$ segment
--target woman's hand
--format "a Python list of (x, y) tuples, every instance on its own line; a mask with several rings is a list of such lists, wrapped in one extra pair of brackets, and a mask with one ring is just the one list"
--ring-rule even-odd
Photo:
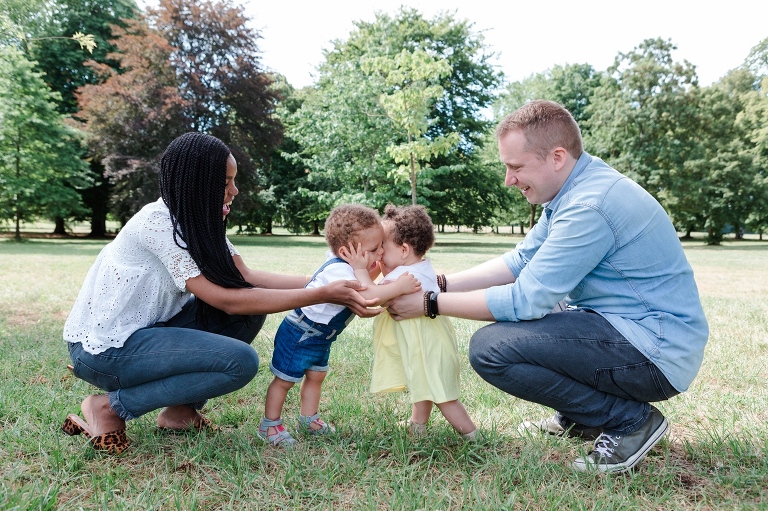
[(373, 299), (367, 300), (358, 292), (367, 288), (366, 286), (357, 281), (340, 280), (332, 282), (317, 289), (322, 289), (327, 295), (326, 302), (345, 306), (351, 309), (357, 316), (366, 318), (373, 317), (381, 313), (384, 309), (378, 308), (370, 309), (378, 304), (378, 299)]

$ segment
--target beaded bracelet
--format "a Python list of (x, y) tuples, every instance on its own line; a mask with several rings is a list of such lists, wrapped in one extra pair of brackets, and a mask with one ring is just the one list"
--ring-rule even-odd
[(439, 288), (441, 292), (446, 292), (447, 290), (447, 283), (445, 274), (439, 274), (441, 275), (437, 275), (437, 283)]

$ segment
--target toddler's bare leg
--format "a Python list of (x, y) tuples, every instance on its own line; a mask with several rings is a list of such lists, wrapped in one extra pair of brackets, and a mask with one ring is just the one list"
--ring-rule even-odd
[(451, 425), (460, 433), (465, 435), (471, 433), (477, 429), (475, 424), (469, 416), (462, 403), (458, 400), (455, 400), (437, 404), (437, 406), (442, 414)]

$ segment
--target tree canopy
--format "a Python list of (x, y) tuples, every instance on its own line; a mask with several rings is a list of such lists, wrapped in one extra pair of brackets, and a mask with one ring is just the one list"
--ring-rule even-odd
[[(416, 9), (402, 7), (393, 14), (377, 13), (372, 21), (357, 21), (347, 38), (331, 41), (313, 85), (297, 91), (282, 76), (262, 70), (258, 32), (233, 0), (160, 0), (142, 13), (132, 0), (4, 0), (0, 7), (0, 45), (5, 73), (0, 104), (3, 219), (18, 222), (37, 217), (55, 218), (60, 232), (66, 220), (81, 220), (90, 214), (93, 234), (104, 233), (107, 214), (122, 222), (157, 195), (157, 160), (168, 143), (182, 132), (196, 130), (212, 134), (227, 142), (238, 162), (240, 193), (229, 222), (248, 232), (270, 232), (276, 222), (295, 232), (318, 232), (330, 208), (342, 202), (360, 202), (380, 209), (388, 203), (425, 205), (438, 228), (467, 226), (473, 229), (517, 224), (521, 231), (536, 220), (537, 211), (515, 189), (505, 189), (493, 128), (500, 118), (534, 98), (552, 99), (569, 109), (581, 127), (586, 149), (637, 181), (660, 201), (681, 233), (706, 232), (708, 243), (719, 243), (726, 231), (764, 233), (768, 224), (768, 39), (758, 42), (740, 66), (709, 87), (700, 87), (693, 63), (675, 61), (673, 41), (658, 38), (641, 41), (635, 48), (619, 53), (611, 66), (600, 72), (587, 63), (559, 65), (502, 87), (504, 77), (493, 65), (494, 54), (471, 22), (444, 12), (427, 19)], [(40, 183), (34, 194), (23, 189), (24, 175)]]
[(27, 59), (19, 50), (11, 46), (1, 46), (0, 51), (0, 104), (4, 106), (0, 111), (0, 213), (2, 219), (15, 222), (15, 237), (20, 240), (20, 222), (34, 220), (41, 217), (52, 218), (63, 213), (83, 216), (86, 212), (75, 189), (89, 185), (87, 166), (80, 158), (81, 148), (77, 131), (65, 124), (65, 117), (57, 112), (56, 106), (61, 97), (49, 89), (42, 78), (42, 74), (35, 70), (35, 64)]

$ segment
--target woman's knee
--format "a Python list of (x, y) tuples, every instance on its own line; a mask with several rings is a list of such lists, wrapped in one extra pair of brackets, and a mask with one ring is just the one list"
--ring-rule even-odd
[(245, 384), (255, 377), (258, 371), (260, 361), (257, 352), (246, 343), (238, 352), (234, 354), (234, 360), (236, 360), (240, 370), (239, 372), (244, 383)]

